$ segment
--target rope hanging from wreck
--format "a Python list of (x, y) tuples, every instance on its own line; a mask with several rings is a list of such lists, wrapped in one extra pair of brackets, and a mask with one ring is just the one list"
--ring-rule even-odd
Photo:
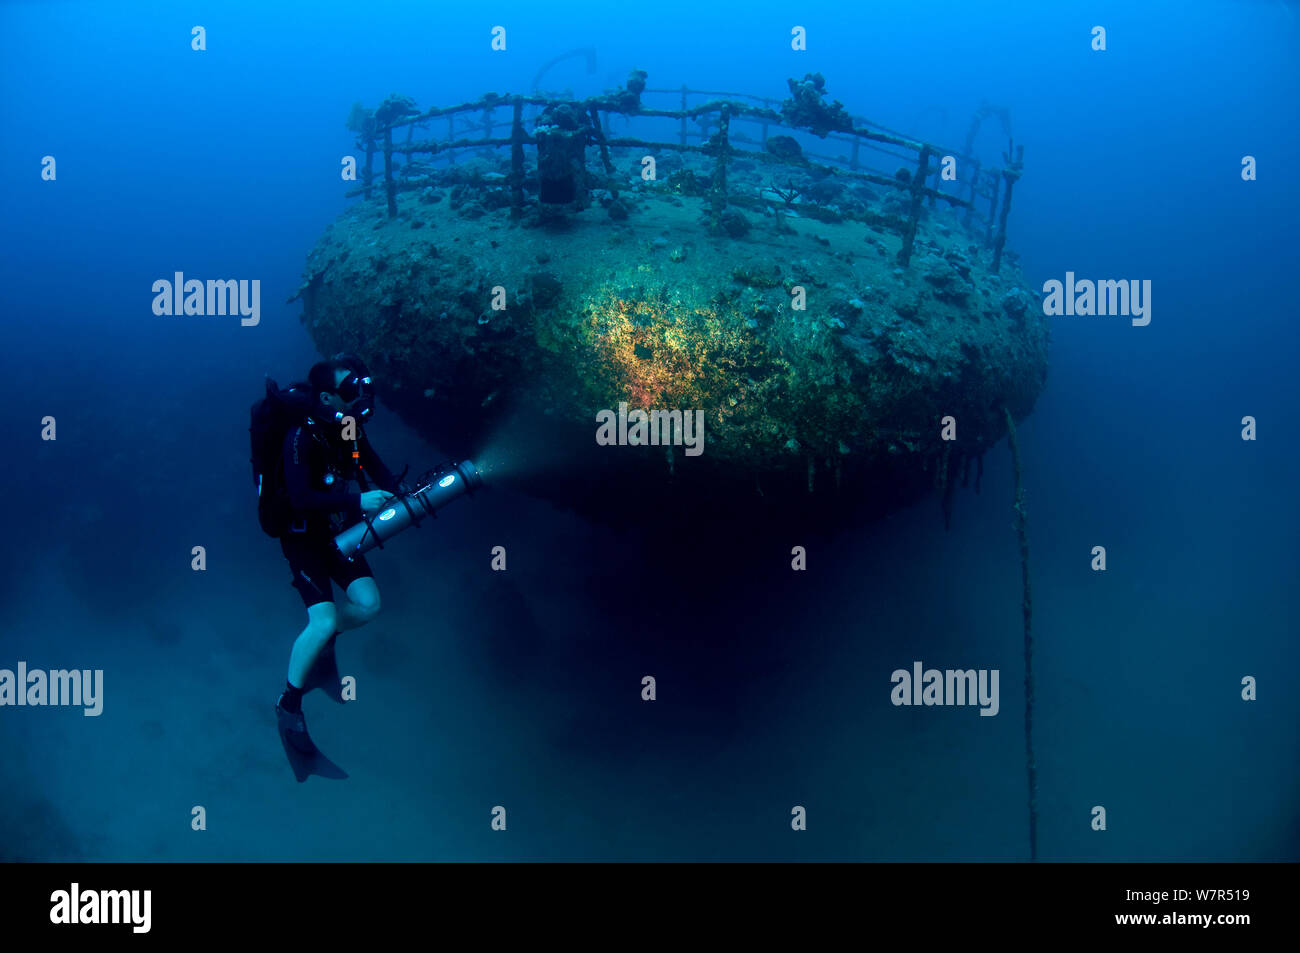
[(1032, 665), (1033, 644), (1032, 639), (1032, 594), (1029, 567), (1029, 554), (1025, 492), (1023, 487), (1021, 458), (1014, 421), (1009, 410), (1004, 407), (1010, 447), (1013, 457), (1015, 480), (1015, 526), (1018, 536), (1022, 568), (1023, 597), (1022, 602), (1024, 638), (1025, 690), (1025, 733), (1028, 792), (1030, 860), (1037, 860), (1037, 776), (1032, 737), (1032, 721), (1034, 698), (1034, 689)]

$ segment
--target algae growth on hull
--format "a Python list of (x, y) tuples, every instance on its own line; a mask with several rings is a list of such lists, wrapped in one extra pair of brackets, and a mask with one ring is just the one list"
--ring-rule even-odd
[[(332, 224), (310, 255), (302, 288), (303, 318), (321, 352), (357, 351), (370, 363), (385, 403), (447, 453), (514, 455), (498, 469), (526, 490), (575, 508), (608, 513), (608, 494), (667, 500), (793, 503), (805, 508), (886, 510), (935, 489), (943, 490), (1005, 432), (1004, 405), (1018, 418), (1029, 412), (1046, 376), (1048, 331), (1039, 300), (1008, 255), (999, 274), (990, 272), (991, 251), (946, 207), (924, 209), (909, 267), (900, 266), (896, 194), (828, 181), (803, 180), (784, 190), (740, 160), (733, 164), (722, 230), (697, 184), (708, 168), (688, 155), (657, 180), (643, 181), (641, 151), (612, 149), (613, 175), (594, 178), (591, 206), (558, 217), (534, 208), (512, 216), (505, 160), (483, 157), (429, 175), (429, 186), (397, 195), (395, 218), (378, 202), (358, 202)], [(703, 453), (687, 456), (682, 446), (599, 446), (598, 414), (621, 408), (703, 413)], [(945, 417), (955, 421), (955, 441), (940, 438)]]

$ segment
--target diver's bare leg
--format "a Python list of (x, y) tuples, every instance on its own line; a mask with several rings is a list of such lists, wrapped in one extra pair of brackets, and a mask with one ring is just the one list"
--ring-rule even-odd
[(366, 624), (377, 616), (381, 608), (380, 595), (374, 579), (368, 576), (355, 579), (346, 590), (347, 600), (337, 605), (337, 620), (335, 624), (335, 631), (340, 632)]
[(335, 632), (339, 619), (339, 615), (333, 602), (321, 602), (308, 607), (309, 622), (295, 641), (291, 653), (288, 672), (288, 681), (295, 686), (300, 688), (304, 685), (309, 672), (322, 648)]

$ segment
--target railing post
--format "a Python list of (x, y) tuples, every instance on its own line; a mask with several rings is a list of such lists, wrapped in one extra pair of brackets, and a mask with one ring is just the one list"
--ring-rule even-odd
[(1006, 226), (1014, 185), (1022, 173), (1023, 163), (1023, 146), (1019, 146), (1017, 150), (1013, 161), (1010, 150), (1005, 156), (1009, 166), (1003, 170), (1002, 175), (1006, 183), (1003, 199), (997, 239), (996, 239), (992, 269), (995, 274), (999, 272), (1001, 259), (1006, 237)]
[(974, 204), (976, 197), (976, 190), (981, 168), (981, 163), (977, 158), (973, 160), (974, 172), (970, 181), (969, 198), (970, 204), (967, 209), (963, 224), (963, 227), (969, 230), (974, 209)]
[(373, 135), (367, 135), (366, 140), (366, 161), (364, 173), (365, 189), (365, 199), (371, 199), (371, 188), (373, 177), (373, 172), (374, 140)]
[[(687, 145), (687, 118), (683, 115), (680, 122), (679, 138), (679, 142), (681, 146)], [(687, 105), (687, 88), (684, 83), (681, 88), (681, 110), (685, 112)]]
[(593, 130), (597, 138), (603, 166), (607, 174), (612, 174), (615, 170), (610, 158), (604, 129), (603, 129), (599, 112), (595, 104), (591, 104), (589, 114), (592, 122)]
[(389, 219), (397, 217), (396, 191), (392, 165), (392, 150), (393, 146), (391, 125), (385, 128), (384, 156), (385, 164), (385, 182), (388, 212)]
[(905, 268), (909, 265), (915, 238), (928, 170), (928, 162), (931, 151), (927, 142), (922, 148), (919, 159), (918, 168), (911, 181), (911, 203), (908, 221), (904, 235), (903, 245), (899, 254), (899, 261)]
[(511, 136), (512, 218), (518, 218), (523, 214), (524, 194), (523, 188), (524, 172), (524, 152), (523, 148), (524, 136), (522, 117), (523, 106), (522, 97), (516, 96), (513, 105), (512, 132)]
[(726, 192), (726, 177), (729, 148), (729, 129), (730, 111), (729, 104), (723, 103), (720, 110), (719, 121), (719, 130), (715, 138), (717, 153), (711, 198), (711, 231), (717, 235), (722, 230), (721, 217), (727, 203)]
[(992, 181), (990, 206), (985, 239), (985, 245), (991, 245), (993, 240), (993, 229), (997, 214), (1001, 177), (997, 172), (990, 172)]

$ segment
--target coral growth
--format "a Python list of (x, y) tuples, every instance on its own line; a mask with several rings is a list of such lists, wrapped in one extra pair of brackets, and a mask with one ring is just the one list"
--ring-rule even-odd
[(825, 81), (820, 73), (805, 74), (804, 80), (798, 82), (792, 78), (787, 80), (792, 97), (784, 101), (781, 108), (783, 118), (792, 125), (806, 128), (823, 139), (831, 131), (850, 131), (853, 127), (852, 120), (838, 99), (828, 104), (824, 101), (825, 91)]

